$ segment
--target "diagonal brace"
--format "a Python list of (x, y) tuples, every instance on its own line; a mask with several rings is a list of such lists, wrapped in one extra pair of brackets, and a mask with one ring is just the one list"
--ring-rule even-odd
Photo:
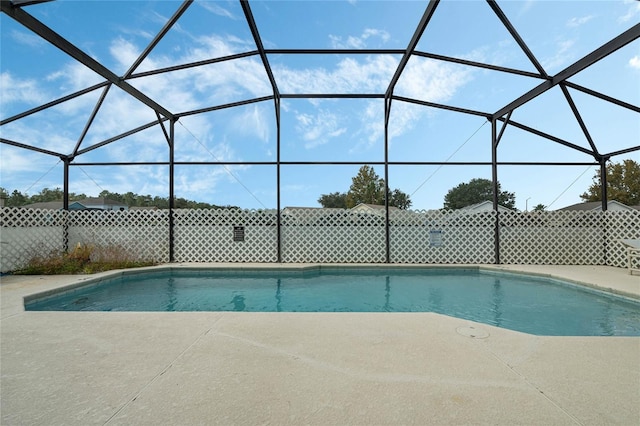
[(67, 54), (90, 69), (120, 88), (152, 109), (168, 118), (175, 118), (172, 113), (123, 80), (99, 62), (88, 55), (72, 43), (67, 40), (45, 25), (40, 21), (20, 8), (14, 6), (8, 1), (3, 0), (0, 4), (3, 12)]

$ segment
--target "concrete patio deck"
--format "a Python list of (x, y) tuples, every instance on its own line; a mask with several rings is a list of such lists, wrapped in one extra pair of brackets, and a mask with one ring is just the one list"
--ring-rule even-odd
[[(126, 425), (259, 424), (378, 425), (386, 424), (625, 425), (640, 425), (640, 337), (548, 337), (529, 335), (430, 313), (241, 313), (223, 312), (127, 313), (103, 312), (24, 312), (22, 297), (82, 280), (87, 277), (46, 277), (7, 276), (1, 277), (0, 404), (2, 425)], [(551, 275), (606, 288), (640, 298), (640, 278), (618, 268), (585, 266), (499, 266), (504, 269)]]

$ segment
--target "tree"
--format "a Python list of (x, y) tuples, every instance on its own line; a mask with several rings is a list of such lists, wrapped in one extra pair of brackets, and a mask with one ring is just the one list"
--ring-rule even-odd
[(363, 165), (359, 170), (358, 174), (352, 178), (352, 183), (346, 197), (347, 208), (351, 208), (361, 203), (370, 204), (375, 204), (380, 205), (384, 204), (384, 182), (375, 172), (373, 168), (367, 165)]
[[(449, 190), (444, 199), (444, 209), (459, 209), (471, 205), (493, 200), (493, 184), (491, 180), (479, 178), (475, 178), (466, 183), (462, 183), (455, 187)], [(511, 209), (515, 208), (515, 194), (507, 191), (501, 191), (500, 183), (498, 181), (498, 204)]]
[(26, 196), (17, 190), (14, 190), (11, 195), (7, 201), (7, 206), (16, 207), (22, 206), (28, 204), (29, 204), (29, 197)]
[(16, 189), (10, 195), (5, 188), (0, 187), (0, 198), (5, 199), (5, 207), (19, 207), (24, 205), (29, 204), (29, 197), (24, 195)]
[(411, 201), (408, 195), (398, 189), (393, 189), (395, 190), (389, 192), (390, 197), (389, 201), (389, 205), (397, 207), (400, 209), (404, 210), (408, 209), (411, 205)]
[[(640, 205), (640, 164), (628, 158), (620, 163), (610, 163), (606, 165), (607, 195), (608, 200), (614, 200), (629, 206)], [(595, 201), (602, 201), (600, 178), (600, 168), (593, 177), (593, 182), (586, 192), (579, 196), (586, 202)]]
[(347, 194), (345, 193), (335, 192), (330, 194), (324, 194), (318, 199), (318, 203), (322, 205), (323, 207), (328, 208), (346, 208), (346, 200)]
[(546, 206), (542, 204), (537, 204), (533, 209), (533, 211), (546, 211), (547, 206)]
[[(44, 188), (37, 194), (31, 196), (28, 203), (36, 203), (56, 201), (62, 201), (64, 197), (64, 191), (58, 187), (54, 188), (55, 189)], [(80, 199), (87, 198), (86, 194), (76, 194), (70, 191), (69, 196), (69, 200), (73, 200), (72, 201)]]
[(347, 193), (334, 192), (334, 193), (321, 195), (318, 201), (325, 208), (335, 207), (342, 208), (351, 208), (361, 203), (379, 205), (385, 205), (385, 188), (389, 194), (389, 205), (397, 207), (401, 209), (408, 209), (411, 204), (410, 196), (397, 189), (390, 191), (385, 185), (385, 181), (378, 176), (372, 167), (364, 164), (359, 170), (357, 175), (352, 178), (352, 183)]
[[(5, 188), (0, 187), (0, 197), (7, 199), (4, 206), (11, 207), (18, 207), (33, 203), (53, 201), (61, 201), (63, 197), (64, 193), (60, 188), (51, 189), (47, 188), (42, 189), (39, 193), (29, 197), (16, 190), (14, 190), (10, 196)], [(153, 206), (165, 209), (169, 207), (169, 199), (157, 196), (145, 195), (140, 195), (130, 192), (124, 194), (114, 193), (104, 190), (99, 193), (98, 197), (105, 198), (124, 203), (131, 207), (135, 207), (140, 206), (144, 207)], [(220, 206), (213, 204), (188, 200), (181, 198), (175, 198), (175, 208), (207, 209), (212, 208), (220, 208)], [(81, 200), (88, 197), (84, 194), (69, 193), (69, 199), (72, 201)], [(235, 206), (226, 206), (226, 208), (238, 208)]]
[(31, 203), (47, 202), (54, 201), (58, 201), (62, 200), (64, 196), (64, 192), (59, 188), (51, 189), (47, 188), (43, 188), (38, 194), (31, 196)]

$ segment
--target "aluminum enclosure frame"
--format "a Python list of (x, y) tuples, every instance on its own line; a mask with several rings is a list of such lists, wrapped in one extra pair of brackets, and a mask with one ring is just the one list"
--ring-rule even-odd
[[(103, 90), (72, 152), (56, 152), (31, 145), (26, 142), (0, 138), (0, 143), (60, 158), (64, 165), (64, 209), (69, 208), (69, 167), (87, 165), (95, 166), (162, 165), (169, 166), (170, 260), (174, 260), (173, 251), (174, 169), (175, 165), (270, 165), (276, 168), (278, 227), (278, 261), (281, 262), (281, 183), (280, 174), (282, 165), (360, 165), (360, 162), (333, 161), (306, 162), (281, 160), (281, 99), (384, 99), (384, 161), (367, 163), (384, 167), (384, 181), (389, 183), (389, 166), (406, 165), (491, 165), (493, 189), (493, 210), (498, 211), (498, 167), (502, 165), (599, 165), (601, 172), (602, 209), (607, 210), (606, 186), (606, 164), (612, 157), (640, 150), (640, 145), (630, 146), (619, 151), (604, 153), (600, 152), (568, 90), (570, 88), (639, 114), (639, 107), (576, 84), (568, 79), (630, 43), (640, 38), (640, 24), (635, 25), (556, 74), (549, 75), (501, 9), (496, 0), (486, 0), (487, 4), (537, 71), (533, 72), (503, 67), (415, 50), (440, 2), (436, 0), (426, 2), (425, 10), (406, 49), (268, 49), (264, 46), (248, 0), (239, 0), (249, 29), (257, 49), (242, 53), (159, 69), (135, 73), (138, 67), (192, 4), (194, 0), (185, 0), (123, 75), (117, 75), (27, 12), (29, 6), (44, 2), (37, 0), (1, 0), (2, 12), (105, 79), (100, 83), (0, 121), (2, 126), (94, 91)], [(276, 129), (276, 161), (259, 162), (178, 162), (174, 160), (175, 124), (183, 117), (261, 102), (274, 102)], [(389, 120), (393, 102), (403, 102), (465, 114), (484, 117), (491, 125), (491, 162), (435, 162), (431, 161), (399, 162), (389, 160)], [(538, 79), (541, 83), (496, 111), (477, 111), (394, 95), (394, 89), (408, 62), (414, 56)], [(271, 85), (272, 95), (227, 104), (215, 105), (192, 111), (171, 111), (128, 82), (134, 79), (253, 56), (259, 57)], [(348, 55), (376, 54), (400, 56), (399, 64), (384, 93), (345, 94), (341, 93), (307, 94), (293, 94), (281, 93), (269, 62), (269, 55), (301, 55), (325, 54)], [(558, 85), (589, 144), (589, 149), (511, 120), (513, 111)], [(84, 139), (109, 90), (114, 85), (155, 112), (157, 119), (139, 127), (86, 147), (82, 147)], [(593, 162), (499, 162), (498, 149), (501, 137), (508, 125), (593, 157)], [(84, 154), (155, 126), (160, 126), (168, 144), (168, 159), (164, 162), (114, 162), (94, 163), (78, 161)], [(390, 262), (389, 205), (388, 194), (385, 198), (385, 215), (386, 261)], [(497, 214), (495, 229), (495, 262), (499, 264), (499, 219)]]

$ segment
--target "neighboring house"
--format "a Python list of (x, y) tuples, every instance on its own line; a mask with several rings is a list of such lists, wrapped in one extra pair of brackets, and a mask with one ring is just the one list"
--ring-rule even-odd
[(34, 203), (22, 206), (20, 208), (35, 209), (58, 210), (60, 210), (63, 208), (63, 202), (61, 201), (52, 201), (50, 202), (46, 202)]
[(127, 210), (157, 210), (160, 209), (156, 206), (132, 206)]
[[(88, 198), (81, 200), (74, 201), (69, 203), (69, 210), (128, 210), (129, 208), (126, 204), (102, 197), (97, 198)], [(63, 201), (52, 201), (50, 202), (35, 203), (23, 206), (21, 208), (38, 209), (63, 210)]]
[[(556, 210), (554, 211), (563, 213), (551, 216), (550, 221), (547, 223), (551, 226), (591, 227), (597, 227), (594, 219), (600, 216), (595, 213), (602, 212), (602, 206), (601, 201), (579, 203)], [(628, 211), (635, 212), (637, 209), (614, 200), (608, 200), (608, 210), (614, 212), (618, 211), (621, 212)], [(566, 215), (562, 214), (566, 212)]]
[[(385, 205), (378, 205), (372, 204), (360, 203), (349, 210), (355, 212), (371, 213), (381, 215), (385, 215), (386, 213)], [(394, 211), (401, 210), (397, 207), (393, 206), (389, 206), (389, 212)]]
[(327, 221), (331, 222), (335, 218), (345, 216), (346, 212), (344, 209), (340, 208), (292, 207), (285, 207), (282, 211), (281, 215), (282, 223), (288, 225), (317, 225), (325, 223)]
[[(556, 210), (557, 211), (602, 211), (602, 201), (595, 201), (593, 202), (588, 202), (580, 203), (572, 205)], [(609, 200), (607, 204), (608, 204), (608, 210), (613, 211), (629, 211), (640, 210), (640, 206), (628, 206), (624, 204), (614, 200)]]
[[(464, 208), (458, 209), (461, 210), (466, 211), (470, 213), (483, 212), (493, 211), (493, 201), (485, 201), (480, 203), (479, 203), (463, 207)], [(510, 212), (514, 210), (512, 210), (504, 206), (498, 205), (498, 212)]]
[(79, 204), (86, 209), (114, 210), (128, 210), (129, 208), (127, 204), (113, 200), (102, 197), (97, 198), (88, 198), (74, 202)]
[[(282, 212), (282, 219), (284, 224), (289, 225), (313, 225), (317, 226), (330, 225), (339, 225), (362, 224), (363, 219), (374, 217), (376, 221), (384, 218), (386, 213), (384, 205), (380, 205), (366, 204), (362, 203), (350, 209), (314, 207), (285, 207)], [(401, 211), (397, 207), (389, 206), (390, 211)], [(371, 224), (366, 219), (364, 223)]]

